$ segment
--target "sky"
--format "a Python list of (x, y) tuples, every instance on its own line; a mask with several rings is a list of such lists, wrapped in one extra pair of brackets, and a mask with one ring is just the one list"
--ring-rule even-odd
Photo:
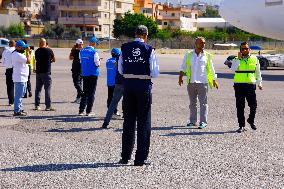
[[(207, 2), (207, 3), (215, 5), (215, 4), (219, 4), (221, 1), (222, 0), (170, 0), (168, 1), (175, 4), (180, 2), (181, 1), (183, 5), (184, 4), (189, 4), (195, 2)], [(153, 0), (156, 2), (161, 2), (163, 3), (167, 1), (165, 0)]]

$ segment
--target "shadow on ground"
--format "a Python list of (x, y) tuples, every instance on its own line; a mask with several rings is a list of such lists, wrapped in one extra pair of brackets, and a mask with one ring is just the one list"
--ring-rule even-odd
[[(262, 72), (262, 77), (263, 81), (284, 81), (284, 74), (282, 75), (273, 75), (263, 74)], [(228, 79), (232, 79), (234, 78), (234, 74), (232, 73), (217, 73), (218, 77), (219, 78)], [(179, 73), (180, 72), (174, 72), (175, 71), (171, 72), (160, 72), (161, 75), (177, 75), (178, 77)]]
[(16, 171), (23, 172), (40, 172), (59, 171), (63, 171), (79, 169), (84, 169), (88, 168), (92, 169), (101, 168), (112, 168), (126, 166), (131, 166), (129, 165), (123, 165), (115, 163), (92, 163), (88, 164), (53, 164), (39, 165), (35, 165), (18, 167), (1, 169), (2, 172), (18, 172)]
[(70, 115), (60, 115), (56, 116), (57, 115), (53, 116), (31, 116), (21, 117), (21, 119), (28, 120), (41, 120), (45, 119), (46, 120), (50, 120), (58, 122), (82, 122), (99, 121), (103, 121), (104, 119), (104, 117), (95, 117), (89, 116), (91, 117), (86, 116)]
[(218, 135), (233, 134), (238, 133), (235, 131), (224, 131), (226, 132), (220, 131), (215, 131), (211, 132), (203, 131), (197, 132), (193, 131), (195, 132), (183, 133), (171, 133), (159, 135), (162, 136), (170, 137), (181, 136), (195, 136), (210, 135)]

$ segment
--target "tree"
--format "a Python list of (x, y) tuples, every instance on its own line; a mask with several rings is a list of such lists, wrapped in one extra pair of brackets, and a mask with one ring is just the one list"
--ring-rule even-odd
[(19, 24), (13, 24), (9, 26), (6, 31), (7, 33), (8, 34), (15, 37), (24, 37), (25, 33), (23, 26)]
[(126, 12), (123, 18), (115, 19), (114, 22), (114, 27), (113, 31), (114, 37), (118, 38), (118, 37), (122, 36), (133, 37), (131, 38), (135, 37), (135, 30), (138, 25), (144, 25), (148, 27), (148, 33), (149, 38), (153, 38), (158, 32), (158, 28), (157, 24), (152, 18), (144, 16), (143, 14), (134, 13)]
[(42, 32), (45, 36), (50, 37), (55, 37), (56, 34), (55, 33), (53, 29), (53, 26), (49, 24), (45, 24), (44, 27), (43, 31)]
[(207, 17), (211, 18), (222, 17), (219, 15), (219, 11), (216, 9), (215, 9), (211, 6), (207, 6), (206, 8), (206, 12), (200, 17), (205, 17), (209, 18)]
[(71, 27), (68, 32), (70, 37), (77, 38), (81, 37), (81, 33), (80, 29), (75, 27)]
[(56, 35), (58, 38), (62, 38), (66, 29), (64, 25), (60, 24), (56, 24), (55, 26), (54, 24), (54, 31)]

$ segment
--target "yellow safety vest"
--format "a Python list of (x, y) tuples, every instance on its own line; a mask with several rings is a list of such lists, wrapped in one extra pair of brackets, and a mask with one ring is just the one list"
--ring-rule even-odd
[(234, 82), (237, 83), (255, 83), (256, 81), (256, 73), (257, 57), (253, 56), (250, 56), (247, 60), (247, 61), (243, 59), (240, 59), (240, 63), (237, 70), (235, 70), (234, 78)]
[[(35, 69), (35, 65), (36, 63), (34, 50), (30, 50), (30, 64), (27, 65), (31, 68), (32, 71), (34, 67)], [(24, 54), (26, 57), (26, 51), (25, 49)]]
[[(210, 89), (211, 88), (213, 87), (213, 76), (211, 70), (210, 64), (212, 61), (212, 54), (208, 53), (209, 52), (204, 51), (206, 59), (207, 60), (206, 63), (207, 78)], [(187, 67), (186, 72), (187, 78), (187, 82), (190, 83), (191, 75), (191, 62), (192, 54), (189, 50), (188, 53), (186, 61)]]

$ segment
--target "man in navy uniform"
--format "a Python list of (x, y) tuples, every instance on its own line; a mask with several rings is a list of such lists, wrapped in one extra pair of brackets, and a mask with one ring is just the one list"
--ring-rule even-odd
[(137, 120), (137, 149), (134, 164), (136, 166), (141, 166), (150, 164), (146, 161), (149, 153), (151, 129), (151, 98), (152, 100), (151, 91), (152, 85), (151, 78), (158, 77), (159, 73), (159, 66), (158, 66), (154, 48), (147, 44), (146, 44), (148, 33), (147, 27), (143, 25), (139, 25), (135, 31), (136, 39), (132, 42), (123, 44), (121, 48), (122, 53), (120, 56), (118, 63), (118, 67), (119, 73), (123, 75), (124, 79), (124, 92), (123, 96), (124, 100), (123, 105), (124, 118), (122, 140), (122, 147), (121, 160), (118, 162), (122, 164), (127, 164), (131, 157), (134, 145), (136, 120)]

